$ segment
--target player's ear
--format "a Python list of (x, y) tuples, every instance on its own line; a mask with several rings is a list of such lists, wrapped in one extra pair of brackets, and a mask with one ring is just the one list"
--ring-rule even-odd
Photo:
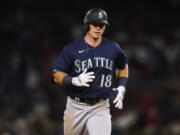
[(90, 28), (89, 23), (84, 23), (82, 27), (83, 35), (84, 35), (88, 32)]

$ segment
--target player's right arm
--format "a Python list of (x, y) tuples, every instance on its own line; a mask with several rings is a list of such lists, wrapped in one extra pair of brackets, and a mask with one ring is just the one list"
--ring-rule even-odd
[(94, 77), (94, 72), (87, 72), (87, 69), (85, 69), (82, 73), (75, 77), (72, 77), (69, 75), (71, 71), (71, 67), (72, 67), (74, 63), (73, 56), (73, 52), (72, 47), (68, 45), (67, 47), (66, 45), (56, 60), (53, 65), (53, 76), (52, 81), (60, 85), (72, 85), (80, 87), (88, 87), (91, 85), (87, 84), (91, 82), (94, 80), (95, 76)]
[(53, 72), (53, 82), (54, 82), (62, 86), (65, 85), (73, 85), (79, 87), (88, 87), (91, 85), (87, 84), (91, 82), (95, 79), (94, 72), (87, 72), (87, 69), (84, 70), (80, 75), (76, 77), (72, 77), (70, 76), (66, 73), (62, 71), (58, 71), (54, 69)]
[(66, 76), (68, 76), (68, 74), (64, 72), (55, 70), (53, 70), (53, 82), (62, 86), (63, 86), (63, 78)]

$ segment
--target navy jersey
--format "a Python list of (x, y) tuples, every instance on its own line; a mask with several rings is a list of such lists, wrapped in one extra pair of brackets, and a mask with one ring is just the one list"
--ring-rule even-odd
[(112, 85), (112, 79), (115, 72), (115, 68), (121, 69), (125, 69), (124, 68), (127, 62), (127, 59), (123, 51), (118, 44), (107, 39), (103, 37), (101, 43), (97, 47), (93, 47), (89, 45), (85, 42), (84, 37), (79, 40), (73, 42), (65, 46), (63, 50), (60, 54), (56, 60), (53, 65), (53, 69), (54, 69), (68, 73), (69, 75), (73, 77), (77, 76), (82, 73), (83, 70), (88, 69), (88, 72), (92, 71), (95, 73), (95, 77), (94, 81), (90, 83), (90, 87), (65, 86), (65, 92), (66, 90), (68, 96), (75, 96), (85, 98), (108, 98), (110, 94), (110, 92)]

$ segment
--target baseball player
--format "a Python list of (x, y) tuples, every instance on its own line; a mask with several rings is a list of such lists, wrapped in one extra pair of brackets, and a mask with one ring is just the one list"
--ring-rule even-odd
[[(115, 100), (113, 102), (116, 108), (121, 109), (123, 108), (123, 100), (125, 91), (125, 87), (128, 79), (128, 66), (127, 59), (123, 51), (117, 43), (113, 42), (102, 36), (106, 27), (108, 24), (108, 18), (106, 13), (104, 10), (97, 8), (93, 8), (88, 11), (85, 16), (83, 25), (85, 34), (81, 39), (74, 41), (70, 44), (66, 45), (56, 60), (53, 65), (53, 81), (56, 83), (65, 87), (65, 91), (67, 94), (67, 100), (66, 109), (64, 113), (64, 135), (111, 135), (111, 116), (109, 107), (110, 107), (109, 101), (110, 91), (113, 90), (117, 93)], [(116, 75), (117, 80), (118, 84), (117, 88), (112, 88), (112, 78)]]

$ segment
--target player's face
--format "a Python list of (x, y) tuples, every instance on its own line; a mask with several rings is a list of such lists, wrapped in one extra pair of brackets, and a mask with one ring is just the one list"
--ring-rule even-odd
[(92, 38), (99, 38), (103, 35), (106, 25), (107, 24), (101, 23), (91, 23), (90, 25), (90, 29), (88, 33)]

